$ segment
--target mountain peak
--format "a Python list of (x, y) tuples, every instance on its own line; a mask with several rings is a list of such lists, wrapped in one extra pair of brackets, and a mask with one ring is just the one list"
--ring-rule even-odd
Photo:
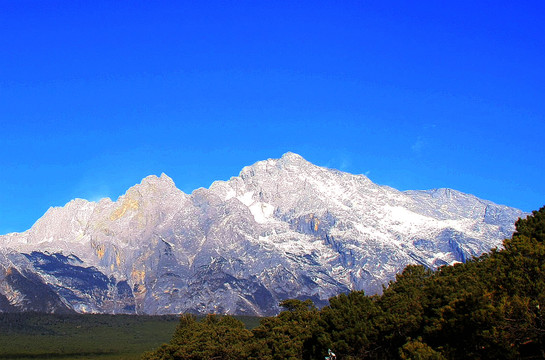
[(300, 155), (292, 152), (287, 152), (279, 159), (275, 160), (277, 165), (285, 169), (290, 168), (303, 168), (312, 167), (316, 166), (304, 158)]
[(171, 191), (175, 189), (178, 190), (173, 180), (163, 172), (159, 177), (155, 175), (150, 175), (142, 179), (141, 183), (134, 186), (136, 188), (140, 190), (145, 189), (149, 189), (155, 191), (159, 190), (163, 192), (166, 191)]
[(308, 163), (308, 161), (304, 159), (301, 155), (291, 152), (285, 152), (287, 153), (283, 154), (280, 160), (291, 163), (299, 163), (303, 162)]
[(142, 179), (141, 184), (143, 185), (162, 184), (175, 186), (174, 181), (168, 176), (164, 173), (162, 173), (159, 177), (155, 175), (149, 175)]
[(171, 197), (186, 196), (186, 194), (181, 190), (177, 188), (174, 182), (170, 177), (163, 173), (159, 177), (155, 175), (150, 175), (142, 179), (140, 183), (133, 186), (127, 190), (127, 192), (118, 199), (130, 199), (137, 200), (142, 198), (153, 199), (161, 199)]
[(252, 165), (244, 167), (241, 171), (239, 175), (242, 179), (254, 177), (257, 174), (269, 174), (270, 168), (276, 167), (279, 169), (286, 170), (296, 168), (307, 167), (313, 165), (301, 156), (295, 153), (291, 152), (287, 152), (279, 159), (270, 158), (266, 160), (256, 162)]

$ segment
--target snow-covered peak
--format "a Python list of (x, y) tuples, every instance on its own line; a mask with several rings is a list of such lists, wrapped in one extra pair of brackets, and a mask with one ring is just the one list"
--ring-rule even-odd
[[(188, 195), (179, 190), (168, 176), (148, 176), (113, 202), (106, 198), (97, 203), (79, 199), (73, 200), (64, 207), (52, 208), (26, 233), (0, 236), (0, 247), (15, 249), (20, 252), (44, 251), (72, 254), (106, 275), (124, 281), (127, 294), (133, 294), (137, 311), (152, 313), (213, 311), (263, 313), (270, 312), (281, 299), (310, 297), (320, 302), (347, 289), (363, 289), (369, 293), (376, 292), (408, 264), (418, 263), (433, 267), (464, 260), (498, 246), (513, 230), (513, 223), (523, 212), (449, 189), (401, 192), (392, 188), (374, 184), (366, 177), (314, 165), (297, 154), (287, 152), (279, 159), (268, 159), (244, 168), (239, 175), (228, 180), (214, 182), (209, 189), (201, 188)], [(58, 285), (49, 273), (47, 280)], [(253, 299), (268, 299), (265, 303)]]
[(277, 172), (304, 172), (310, 169), (317, 168), (317, 166), (304, 159), (302, 156), (291, 152), (287, 152), (278, 159), (269, 159), (257, 162), (252, 165), (243, 168), (239, 175), (240, 177), (245, 178), (256, 176), (267, 176), (272, 173)]
[(292, 152), (285, 152), (287, 153), (283, 154), (280, 160), (286, 163), (301, 164), (311, 164), (300, 155)]

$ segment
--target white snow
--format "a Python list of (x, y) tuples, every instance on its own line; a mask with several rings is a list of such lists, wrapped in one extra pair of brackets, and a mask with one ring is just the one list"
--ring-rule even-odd
[(275, 207), (271, 204), (260, 202), (255, 202), (249, 206), (249, 208), (256, 222), (261, 223), (265, 223), (272, 220), (272, 216), (274, 212)]
[(254, 202), (253, 197), (254, 192), (252, 191), (248, 192), (247, 192), (240, 196), (237, 196), (237, 199), (243, 203), (244, 205), (249, 206)]

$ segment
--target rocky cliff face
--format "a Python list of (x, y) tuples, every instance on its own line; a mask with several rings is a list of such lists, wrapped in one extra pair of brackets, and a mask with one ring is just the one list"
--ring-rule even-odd
[(402, 192), (372, 183), (367, 177), (315, 166), (296, 154), (287, 153), (280, 159), (269, 159), (244, 168), (238, 177), (213, 183), (209, 189), (198, 189), (189, 195), (176, 188), (174, 182), (165, 175), (148, 177), (114, 202), (109, 199), (93, 202), (77, 199), (60, 208), (51, 208), (29, 231), (0, 236), (0, 309), (7, 311), (33, 310), (55, 312), (92, 312), (157, 314), (187, 312), (267, 315), (277, 313), (279, 301), (288, 298), (310, 298), (322, 306), (331, 296), (354, 289), (375, 293), (408, 264), (419, 263), (432, 268), (467, 259), (499, 246), (504, 238), (511, 236), (516, 218), (526, 215), (519, 210), (500, 205), (449, 189)]

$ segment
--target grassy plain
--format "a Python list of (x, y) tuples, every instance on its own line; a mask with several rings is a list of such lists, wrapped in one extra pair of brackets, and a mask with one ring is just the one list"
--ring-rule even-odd
[[(169, 341), (178, 323), (178, 316), (149, 316), (86, 314), (59, 315), (24, 313), (20, 314), (10, 314), (0, 313), (0, 359), (105, 359), (139, 359), (141, 354)], [(238, 317), (250, 328), (255, 327), (259, 323), (259, 318), (249, 317)]]

